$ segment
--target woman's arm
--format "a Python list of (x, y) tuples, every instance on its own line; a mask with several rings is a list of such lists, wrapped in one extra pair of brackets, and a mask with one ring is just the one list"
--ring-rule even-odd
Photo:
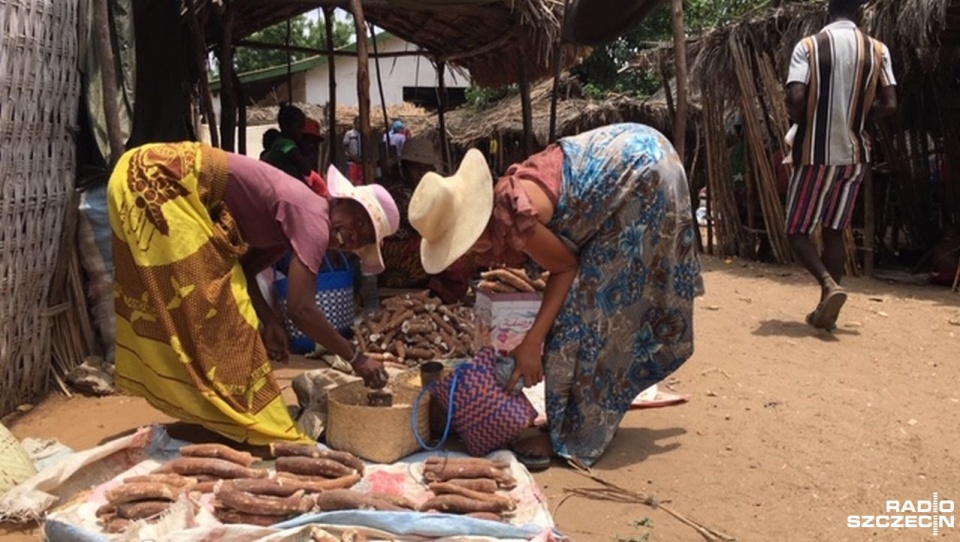
[(317, 276), (295, 255), (291, 260), (288, 275), (288, 289), (287, 308), (290, 318), (305, 335), (335, 354), (348, 361), (358, 375), (362, 377), (367, 387), (382, 388), (387, 382), (387, 375), (381, 363), (367, 357), (364, 353), (357, 349), (332, 326), (317, 306), (315, 300)]
[(268, 355), (271, 360), (283, 362), (288, 359), (289, 346), (286, 331), (281, 318), (263, 296), (257, 280), (257, 275), (269, 266), (268, 259), (259, 251), (251, 250), (240, 259), (247, 283), (247, 291), (261, 325), (261, 336)]
[(525, 254), (550, 273), (543, 296), (541, 306), (530, 329), (522, 341), (512, 353), (517, 362), (517, 368), (507, 388), (511, 389), (521, 374), (527, 387), (537, 384), (543, 378), (542, 351), (547, 334), (553, 326), (578, 272), (579, 266), (578, 259), (560, 239), (543, 224), (537, 223), (534, 230), (525, 247)]

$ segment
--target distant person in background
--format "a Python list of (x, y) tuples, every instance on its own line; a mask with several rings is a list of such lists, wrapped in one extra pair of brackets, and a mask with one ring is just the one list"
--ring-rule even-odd
[(281, 134), (279, 130), (275, 128), (270, 128), (263, 133), (262, 140), (262, 150), (260, 154), (260, 160), (264, 160), (270, 148), (276, 140)]
[(441, 161), (436, 145), (430, 138), (421, 136), (406, 141), (403, 154), (400, 159), (399, 167), (384, 185), (400, 209), (400, 226), (395, 234), (385, 239), (382, 245), (383, 256), (387, 270), (378, 277), (378, 285), (387, 288), (428, 288), (446, 303), (455, 303), (464, 299), (468, 290), (471, 273), (475, 268), (471, 256), (465, 256), (440, 273), (431, 276), (424, 270), (420, 257), (420, 235), (410, 224), (407, 218), (407, 207), (413, 192), (421, 178), (428, 173), (438, 171)]
[(387, 146), (388, 166), (395, 163), (402, 156), (404, 145), (408, 137), (409, 131), (402, 120), (398, 119), (393, 121), (390, 130), (383, 136), (383, 143)]
[(301, 149), (307, 119), (303, 111), (293, 105), (280, 105), (278, 116), (278, 123), (280, 127), (280, 136), (276, 138), (262, 159), (266, 162), (304, 183), (316, 165), (311, 166)]
[(324, 137), (320, 130), (320, 125), (318, 121), (308, 117), (305, 121), (300, 148), (301, 152), (304, 156), (308, 165), (311, 170), (315, 171), (319, 170), (320, 147), (324, 139)]
[(348, 176), (351, 182), (355, 185), (360, 185), (364, 184), (364, 175), (363, 175), (361, 134), (359, 130), (360, 125), (360, 121), (359, 117), (354, 117), (352, 128), (345, 133), (342, 144), (346, 156), (348, 168)]
[[(897, 107), (894, 76), (889, 50), (883, 43), (866, 35), (858, 29), (859, 11), (863, 0), (829, 0), (829, 24), (818, 33), (804, 38), (795, 46), (789, 68), (786, 91), (786, 104), (791, 120), (796, 123), (787, 137), (792, 147), (793, 174), (789, 182), (786, 231), (792, 250), (807, 270), (820, 283), (821, 295), (817, 308), (805, 317), (808, 324), (820, 329), (831, 330), (835, 328), (839, 313), (848, 296), (841, 286), (846, 257), (844, 230), (849, 226), (862, 179), (870, 167), (871, 141), (866, 129), (866, 122), (893, 114)], [(823, 250), (820, 254), (810, 236), (818, 224), (822, 226)]]

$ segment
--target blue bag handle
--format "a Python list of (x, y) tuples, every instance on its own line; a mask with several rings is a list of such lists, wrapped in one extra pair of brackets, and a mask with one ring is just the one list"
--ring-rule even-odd
[(432, 382), (421, 390), (413, 406), (413, 410), (411, 416), (411, 424), (414, 435), (419, 445), (424, 449), (428, 451), (435, 451), (441, 448), (445, 443), (448, 438), (452, 422), (454, 410), (454, 403), (453, 399), (460, 375), (461, 371), (461, 367), (457, 367), (454, 371), (449, 393), (446, 424), (440, 440), (436, 446), (431, 447), (420, 436), (417, 424), (418, 418), (418, 409), (424, 394), (437, 384)]
[[(345, 255), (343, 251), (335, 251), (340, 255), (342, 264), (346, 270), (350, 269), (349, 261)], [(324, 264), (326, 265), (328, 271), (335, 271), (331, 262), (327, 255), (329, 251), (323, 257)]]

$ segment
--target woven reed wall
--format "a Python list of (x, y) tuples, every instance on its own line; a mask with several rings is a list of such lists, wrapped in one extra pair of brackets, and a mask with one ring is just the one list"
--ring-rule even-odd
[(52, 319), (48, 308), (49, 287), (57, 259), (62, 229), (75, 178), (75, 144), (71, 134), (76, 126), (80, 78), (77, 68), (77, 34), (78, 0), (2, 0), (0, 4), (0, 415), (45, 391), (51, 364), (50, 332)]

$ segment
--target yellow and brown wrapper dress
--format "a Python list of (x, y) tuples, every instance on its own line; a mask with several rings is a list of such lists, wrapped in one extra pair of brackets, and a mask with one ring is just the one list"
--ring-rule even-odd
[(273, 441), (310, 441), (289, 414), (258, 331), (258, 319), (247, 291), (248, 286), (238, 258), (248, 250), (231, 215), (222, 201), (228, 175), (226, 152), (196, 143), (149, 144), (126, 152), (120, 159), (109, 181), (108, 204), (114, 242), (115, 298), (117, 329), (116, 383), (124, 392), (143, 397), (154, 407), (175, 418), (201, 426), (235, 440), (261, 446)]

